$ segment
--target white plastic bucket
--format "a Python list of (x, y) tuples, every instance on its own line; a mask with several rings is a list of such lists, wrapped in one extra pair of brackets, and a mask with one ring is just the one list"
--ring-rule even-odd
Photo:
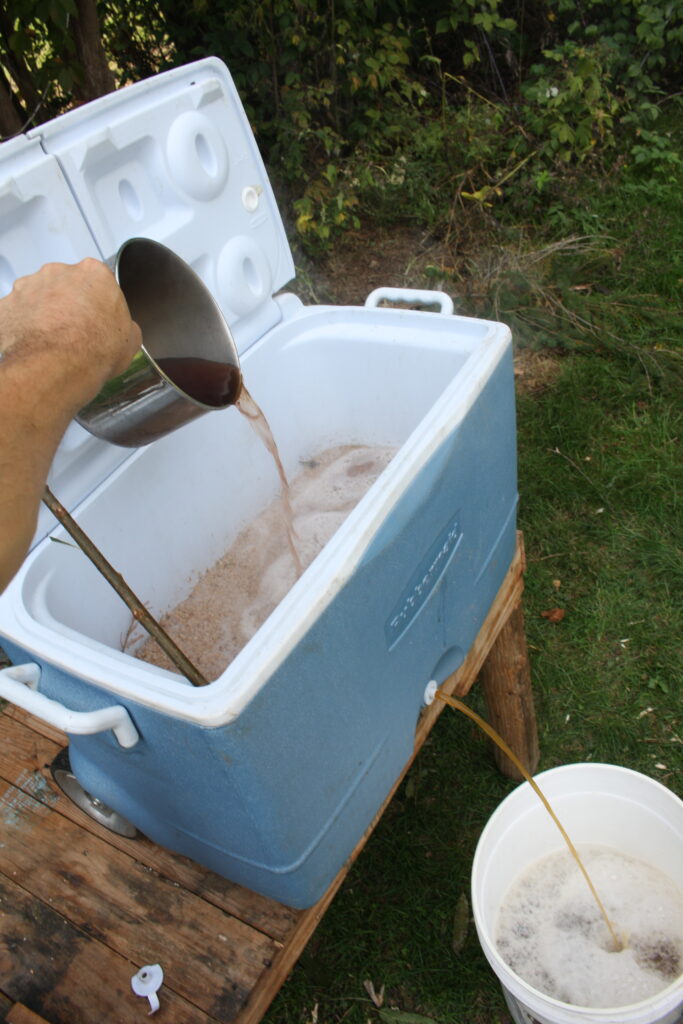
[[(560, 833), (531, 786), (524, 782), (505, 799), (490, 818), (477, 844), (472, 871), (472, 908), (480, 944), (501, 985), (515, 1024), (676, 1024), (683, 1019), (683, 974), (655, 995), (639, 1003), (611, 1008), (576, 1007), (543, 994), (510, 969), (499, 954), (494, 940), (500, 906), (513, 881), (534, 862), (565, 847)], [(628, 856), (639, 859), (664, 873), (683, 890), (683, 802), (663, 785), (637, 772), (611, 765), (582, 763), (563, 766), (539, 774), (536, 779), (575, 845), (587, 843), (611, 847)]]

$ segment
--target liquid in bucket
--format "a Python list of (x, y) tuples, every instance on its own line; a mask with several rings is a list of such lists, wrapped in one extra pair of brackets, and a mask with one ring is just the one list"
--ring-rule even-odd
[(600, 1008), (622, 1007), (648, 999), (668, 986), (683, 972), (683, 892), (670, 878), (650, 865), (611, 848), (585, 844), (578, 849), (609, 912), (627, 939), (624, 949), (616, 953), (606, 941), (602, 919), (572, 858), (564, 850), (551, 854), (527, 868), (513, 884), (503, 902), (498, 919), (496, 945), (501, 956), (516, 974), (543, 994), (571, 1005)]

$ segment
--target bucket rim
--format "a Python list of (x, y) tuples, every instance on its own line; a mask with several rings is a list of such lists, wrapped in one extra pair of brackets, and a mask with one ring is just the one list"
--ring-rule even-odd
[[(501, 985), (523, 1003), (530, 997), (543, 1002), (548, 1010), (556, 1009), (561, 1015), (555, 1024), (567, 1024), (584, 1020), (584, 1024), (645, 1024), (646, 1019), (656, 1024), (662, 1017), (642, 1017), (643, 1012), (669, 1013), (683, 1008), (683, 971), (668, 985), (651, 996), (637, 1002), (610, 1007), (600, 1007), (567, 1003), (544, 993), (527, 982), (509, 966), (499, 953), (493, 939), (484, 923), (477, 883), (486, 844), (499, 818), (511, 805), (533, 787), (525, 780), (512, 790), (498, 805), (487, 821), (477, 843), (472, 865), (471, 880), (472, 913), (481, 948)], [(542, 784), (543, 779), (556, 778), (562, 775), (580, 775), (592, 770), (600, 772), (606, 777), (617, 775), (636, 777), (664, 795), (683, 809), (683, 802), (677, 794), (657, 780), (637, 770), (604, 762), (579, 762), (555, 766), (533, 775), (534, 780)]]

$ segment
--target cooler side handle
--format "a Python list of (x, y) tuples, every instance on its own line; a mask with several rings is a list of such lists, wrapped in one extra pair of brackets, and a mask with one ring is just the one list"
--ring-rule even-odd
[(38, 692), (37, 688), (41, 671), (40, 666), (33, 662), (0, 670), (0, 697), (12, 703), (49, 724), (67, 733), (78, 735), (90, 735), (111, 729), (120, 745), (125, 748), (132, 748), (139, 741), (139, 734), (126, 708), (118, 705), (87, 712), (74, 711)]
[(453, 300), (444, 292), (436, 290), (424, 290), (405, 288), (380, 287), (372, 291), (367, 297), (364, 305), (368, 308), (376, 308), (382, 301), (393, 302), (398, 302), (430, 306), (439, 305), (441, 314), (452, 315), (454, 311)]

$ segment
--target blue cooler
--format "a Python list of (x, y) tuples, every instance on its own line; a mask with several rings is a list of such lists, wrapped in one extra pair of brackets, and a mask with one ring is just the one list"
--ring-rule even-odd
[[(205, 687), (193, 687), (179, 674), (142, 661), (123, 649), (131, 613), (77, 547), (44, 508), (25, 564), (0, 599), (0, 641), (15, 664), (0, 677), (0, 694), (69, 732), (71, 766), (81, 786), (151, 838), (236, 882), (297, 908), (319, 900), (356, 845), (412, 754), (416, 724), (430, 680), (440, 682), (464, 661), (514, 555), (517, 495), (513, 366), (510, 331), (500, 324), (451, 315), (452, 305), (440, 292), (418, 295), (440, 312), (379, 306), (383, 297), (403, 297), (391, 291), (373, 293), (363, 307), (307, 306), (282, 290), (295, 270), (271, 186), (230, 76), (220, 60), (207, 59), (123, 89), (0, 146), (0, 295), (47, 260), (110, 259), (127, 237), (148, 236), (172, 248), (198, 272), (217, 299), (236, 339), (246, 385), (270, 423), (287, 475), (328, 448), (344, 445), (392, 446), (396, 454), (320, 552), (222, 673)], [(201, 417), (145, 448), (115, 448), (72, 423), (52, 465), (49, 486), (156, 617), (171, 610), (280, 491), (276, 466), (244, 417), (232, 408)]]

